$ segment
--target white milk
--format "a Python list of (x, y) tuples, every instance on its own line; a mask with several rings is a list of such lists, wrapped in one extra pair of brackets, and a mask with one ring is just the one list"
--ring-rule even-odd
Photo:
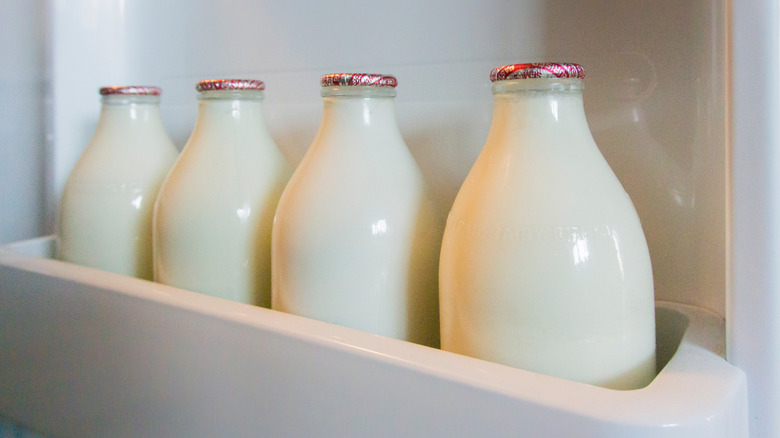
[(159, 115), (159, 89), (154, 87), (106, 87), (101, 89), (102, 107), (95, 134), (80, 157), (68, 178), (63, 193), (58, 217), (57, 244), (58, 258), (69, 262), (145, 279), (152, 280), (152, 215), (154, 202), (161, 183), (179, 153), (166, 134)]
[(211, 80), (198, 83), (199, 110), (195, 127), (180, 157), (161, 188), (155, 211), (154, 245), (155, 281), (240, 302), (270, 307), (270, 248), (271, 230), (276, 204), (291, 173), (289, 166), (272, 139), (264, 123), (262, 105), (264, 84), (260, 81), (238, 80)]
[[(438, 314), (437, 273), (443, 218), (435, 208), (422, 175), (399, 132), (394, 114), (395, 78), (376, 75), (344, 75), (323, 76), (323, 116), (318, 134), (289, 183), (279, 203), (273, 234), (273, 308), (279, 310), (391, 337), (438, 347)], [(382, 85), (346, 85), (369, 83)]]
[(493, 121), (486, 144), (460, 190), (448, 218), (442, 249), (440, 268), (442, 349), (555, 376), (616, 389), (631, 389), (645, 386), (655, 377), (655, 342), (653, 284), (649, 254), (641, 226), (630, 200), (593, 141), (585, 117), (582, 100), (582, 81), (573, 73), (574, 78), (555, 79), (535, 78), (499, 80), (492, 85), (495, 98)]

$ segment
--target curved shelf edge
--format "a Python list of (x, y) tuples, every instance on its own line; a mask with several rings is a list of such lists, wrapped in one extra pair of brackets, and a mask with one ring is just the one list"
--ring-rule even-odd
[(523, 436), (636, 437), (747, 437), (747, 399), (744, 373), (724, 360), (724, 319), (697, 307), (667, 302), (657, 302), (659, 360), (666, 364), (649, 387), (632, 391), (616, 391), (568, 381), (253, 306), (249, 306), (149, 282), (51, 260), (53, 238), (45, 237), (0, 248), (0, 401), (0, 413), (42, 431), (58, 435), (193, 434), (201, 437), (213, 433), (239, 435), (262, 428), (270, 435), (299, 436), (428, 436), (432, 435), (473, 436), (523, 431)]

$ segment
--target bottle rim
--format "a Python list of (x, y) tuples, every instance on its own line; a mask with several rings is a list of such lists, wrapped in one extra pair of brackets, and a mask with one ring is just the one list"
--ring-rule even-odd
[(581, 65), (573, 63), (540, 62), (538, 63), (531, 63), (513, 64), (496, 67), (491, 71), (490, 76), (491, 82), (507, 80), (549, 78), (563, 78), (584, 79), (585, 75), (585, 70)]
[(569, 93), (582, 94), (585, 86), (584, 81), (578, 78), (528, 78), (526, 79), (520, 79), (504, 80), (493, 82), (491, 88), (493, 95), (518, 95), (530, 93)]
[(391, 75), (371, 73), (337, 73), (333, 74), (327, 74), (321, 77), (320, 83), (322, 87), (347, 87), (358, 86), (381, 87), (390, 87), (395, 88), (397, 85), (397, 79)]
[(265, 90), (265, 85), (263, 81), (252, 79), (207, 79), (198, 82), (195, 87), (198, 92), (215, 91), (240, 91), (244, 90), (261, 91)]
[(396, 89), (392, 87), (386, 86), (379, 87), (375, 86), (329, 86), (321, 88), (320, 95), (325, 98), (347, 98), (356, 99), (379, 98), (394, 98), (396, 95)]
[(102, 96), (161, 96), (161, 88), (154, 86), (106, 86), (99, 89), (99, 94)]

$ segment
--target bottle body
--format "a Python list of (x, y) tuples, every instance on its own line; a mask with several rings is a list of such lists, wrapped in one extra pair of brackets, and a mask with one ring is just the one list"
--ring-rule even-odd
[(655, 340), (652, 271), (644, 235), (632, 203), (595, 145), (584, 117), (580, 79), (526, 79), (495, 84), (494, 119), (487, 142), (457, 196), (447, 222), (440, 264), (442, 335), (443, 349), (564, 378), (619, 389), (633, 389), (647, 385), (655, 375)]
[(396, 126), (392, 96), (377, 96), (367, 89), (324, 91), (323, 117), (319, 132), (287, 187), (280, 201), (273, 233), (273, 308), (279, 310), (387, 336), (433, 346), (438, 346), (438, 311), (437, 278), (438, 258), (443, 222), (431, 199), (425, 181)]
[(277, 148), (264, 124), (262, 109), (262, 94), (260, 90), (209, 90), (200, 91), (198, 117), (190, 138), (176, 163), (161, 188), (155, 210), (154, 227), (154, 264), (156, 281), (193, 291), (270, 308), (270, 239), (273, 216), (279, 196), (291, 173), (289, 166)]
[(152, 280), (152, 220), (153, 206), (161, 183), (178, 155), (178, 151), (165, 133), (159, 114), (159, 97), (152, 95), (116, 95), (104, 95), (101, 113), (95, 133), (70, 174), (63, 192), (58, 219), (57, 246), (58, 259), (143, 279)]

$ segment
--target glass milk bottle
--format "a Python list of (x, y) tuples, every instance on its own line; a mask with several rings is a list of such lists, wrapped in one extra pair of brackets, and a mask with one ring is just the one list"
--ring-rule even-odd
[(440, 263), (442, 349), (554, 376), (615, 389), (632, 389), (646, 386), (655, 376), (654, 292), (650, 259), (644, 235), (633, 205), (592, 139), (585, 116), (582, 99), (584, 71), (579, 65), (543, 63), (511, 65), (494, 69), (491, 74), (495, 104), (491, 129), (484, 148), (459, 191), (447, 221)]
[(420, 170), (400, 134), (395, 117), (394, 101), (396, 81), (395, 77), (371, 74), (335, 74), (322, 76), (323, 115), (318, 133), (287, 187), (279, 203), (273, 234), (273, 308), (279, 310), (382, 335), (438, 347), (438, 315), (437, 272), (443, 220), (433, 203)]
[(160, 88), (155, 87), (101, 87), (102, 107), (95, 133), (71, 172), (64, 188), (58, 217), (57, 246), (58, 258), (69, 262), (144, 279), (152, 280), (152, 219), (153, 207), (159, 187), (176, 158), (178, 151), (165, 132), (159, 113)]
[(162, 187), (155, 209), (154, 245), (155, 280), (162, 283), (227, 299), (270, 308), (270, 243), (273, 218), (279, 197), (291, 174), (289, 166), (271, 137), (264, 122), (262, 107), (265, 84), (259, 80), (217, 79), (198, 82), (196, 86), (199, 103), (197, 120), (190, 138)]

